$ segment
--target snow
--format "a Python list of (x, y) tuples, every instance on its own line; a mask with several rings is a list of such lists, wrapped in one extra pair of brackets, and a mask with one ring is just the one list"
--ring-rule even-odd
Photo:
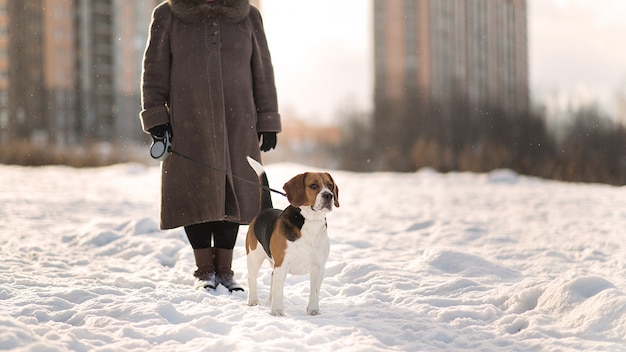
[[(328, 216), (331, 251), (321, 292), (321, 316), (305, 315), (309, 287), (308, 276), (288, 276), (285, 287), (285, 318), (269, 315), (269, 265), (265, 262), (259, 277), (259, 306), (248, 307), (246, 293), (229, 293), (222, 286), (215, 292), (193, 290), (193, 254), (182, 229), (158, 231), (159, 168), (126, 163), (105, 168), (29, 167), (0, 166), (0, 349), (27, 351), (195, 351), (199, 350), (244, 351), (464, 351), (626, 351), (626, 187), (555, 182), (522, 176), (505, 169), (485, 174), (457, 173), (441, 174), (427, 168), (415, 173), (371, 173), (331, 172), (339, 186), (341, 206)], [(299, 164), (280, 163), (267, 166), (271, 186), (278, 188), (295, 174), (313, 169)], [(246, 227), (241, 228), (235, 252), (234, 267), (237, 279), (247, 287), (244, 242)], [(274, 195), (275, 206), (286, 207), (286, 199)]]

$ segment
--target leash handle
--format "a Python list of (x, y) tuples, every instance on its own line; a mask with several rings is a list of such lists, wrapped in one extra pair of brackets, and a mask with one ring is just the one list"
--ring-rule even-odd
[(170, 148), (171, 153), (189, 161), (193, 162), (197, 164), (205, 167), (232, 177), (246, 183), (255, 185), (264, 190), (279, 194), (287, 198), (287, 194), (278, 190), (268, 187), (257, 182), (252, 182), (246, 179), (227, 172), (226, 171), (212, 166), (201, 162), (176, 151)]

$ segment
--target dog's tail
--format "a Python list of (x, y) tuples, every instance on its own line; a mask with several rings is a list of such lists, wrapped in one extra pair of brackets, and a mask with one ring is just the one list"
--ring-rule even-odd
[(265, 187), (259, 187), (260, 191), (260, 198), (261, 210), (269, 209), (273, 208), (273, 205), (269, 189), (269, 183), (266, 172), (261, 164), (252, 158), (248, 156), (247, 159), (248, 162), (257, 175), (259, 180), (259, 183)]

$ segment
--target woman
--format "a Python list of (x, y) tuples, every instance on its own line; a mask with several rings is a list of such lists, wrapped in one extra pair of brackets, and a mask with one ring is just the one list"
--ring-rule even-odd
[(161, 136), (167, 131), (171, 132), (173, 153), (162, 163), (161, 210), (161, 229), (169, 229), (183, 226), (193, 250), (197, 269), (194, 273), (196, 289), (204, 288), (215, 289), (220, 283), (231, 291), (244, 290), (233, 278), (231, 267), (234, 246), (240, 224), (248, 224), (259, 211), (259, 193), (257, 177), (246, 161), (246, 155), (260, 161), (259, 141), (263, 151), (268, 151), (276, 146), (276, 135), (281, 129), (272, 64), (259, 11), (249, 5), (249, 0), (168, 0), (154, 9), (143, 65), (141, 122), (144, 131)]

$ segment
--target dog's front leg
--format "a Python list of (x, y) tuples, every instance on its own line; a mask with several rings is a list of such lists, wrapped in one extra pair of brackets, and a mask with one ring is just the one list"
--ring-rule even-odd
[(283, 299), (283, 292), (284, 282), (286, 278), (287, 273), (287, 269), (283, 266), (279, 267), (275, 267), (272, 274), (272, 281), (270, 291), (271, 305), (271, 309), (270, 314), (276, 316), (284, 316)]
[(264, 258), (264, 254), (262, 249), (256, 248), (256, 249), (247, 254), (248, 281), (248, 305), (253, 306), (258, 305), (257, 284), (257, 279), (259, 270), (263, 262)]
[(314, 265), (310, 274), (310, 291), (309, 302), (307, 308), (307, 314), (312, 315), (316, 315), (320, 314), (319, 303), (319, 299), (321, 287), (324, 275), (324, 271), (325, 269), (323, 265)]

